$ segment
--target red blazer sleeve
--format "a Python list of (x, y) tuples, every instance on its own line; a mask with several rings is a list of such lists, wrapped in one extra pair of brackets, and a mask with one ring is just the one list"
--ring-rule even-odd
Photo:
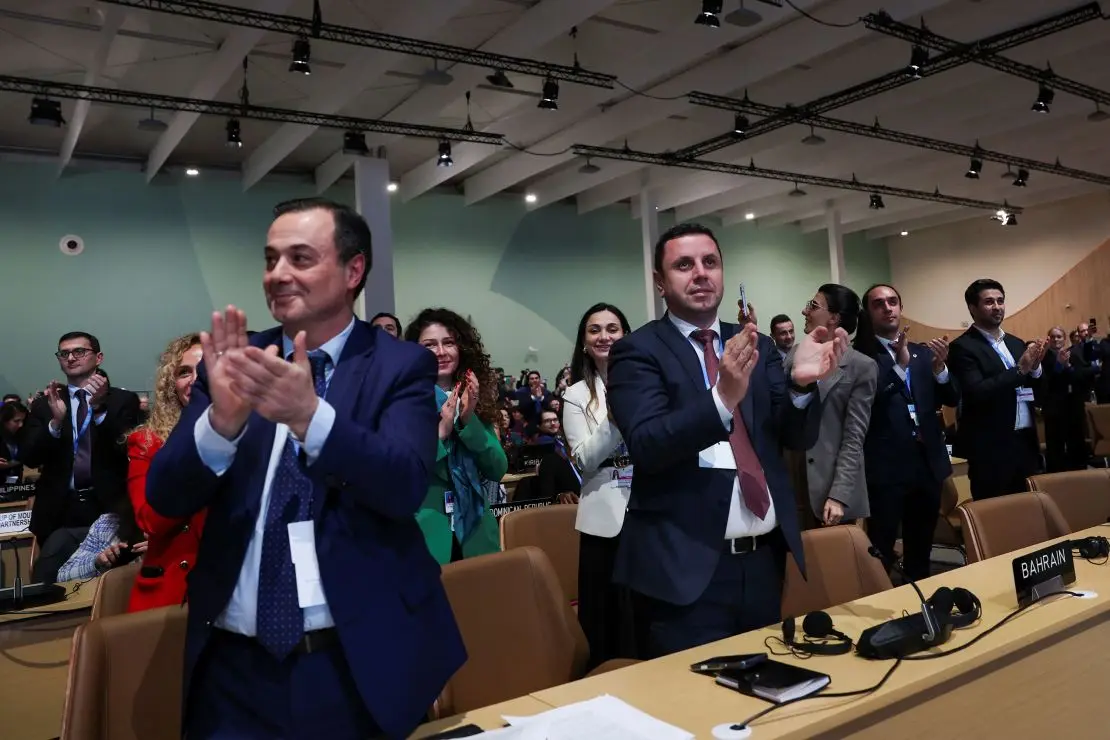
[(189, 520), (164, 517), (156, 512), (147, 502), (146, 491), (146, 480), (151, 461), (154, 455), (162, 446), (162, 441), (146, 430), (139, 430), (127, 437), (127, 449), (129, 460), (127, 485), (137, 524), (148, 537), (171, 534)]

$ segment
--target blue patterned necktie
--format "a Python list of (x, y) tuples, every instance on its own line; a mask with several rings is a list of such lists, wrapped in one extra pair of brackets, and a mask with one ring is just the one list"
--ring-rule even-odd
[[(289, 655), (303, 637), (303, 614), (299, 605), (295, 575), (289, 544), (288, 523), (311, 519), (312, 483), (301, 469), (298, 459), (298, 447), (290, 434), (286, 440), (271, 486), (270, 499), (266, 514), (258, 587), (257, 620), (256, 628), (258, 641), (280, 661)], [(321, 350), (309, 354), (316, 394), (323, 398), (326, 388), (326, 368), (329, 358)]]

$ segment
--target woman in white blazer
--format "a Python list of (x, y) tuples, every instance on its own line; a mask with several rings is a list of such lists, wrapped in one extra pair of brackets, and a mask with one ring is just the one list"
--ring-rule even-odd
[(612, 345), (631, 331), (627, 320), (618, 307), (599, 302), (586, 311), (579, 324), (571, 368), (571, 385), (564, 395), (563, 430), (582, 480), (576, 526), (580, 534), (578, 617), (590, 645), (590, 667), (610, 659), (635, 657), (630, 595), (625, 588), (612, 584), (612, 573), (626, 507), (631, 490), (632, 468), (619, 431), (609, 416), (606, 400), (606, 381), (609, 352)]

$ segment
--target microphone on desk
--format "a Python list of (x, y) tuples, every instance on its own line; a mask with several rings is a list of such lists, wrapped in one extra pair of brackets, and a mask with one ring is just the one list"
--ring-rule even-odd
[[(935, 640), (937, 635), (940, 631), (940, 626), (936, 618), (934, 607), (919, 588), (914, 579), (910, 578), (899, 564), (895, 560), (891, 564), (904, 580), (916, 593), (921, 603), (921, 613), (924, 621), (925, 629), (923, 637), (926, 641), (931, 642)], [(868, 552), (871, 556), (886, 564), (882, 554), (876, 546), (870, 546)], [(934, 597), (942, 591), (949, 591), (942, 587)], [(947, 611), (952, 611), (950, 602)]]
[[(866, 658), (882, 659), (899, 658), (945, 643), (951, 634), (952, 626), (948, 621), (942, 624), (938, 618), (938, 614), (951, 614), (954, 603), (954, 595), (951, 589), (944, 587), (938, 588), (931, 599), (926, 599), (914, 580), (909, 578), (901, 568), (896, 565), (897, 570), (914, 590), (921, 601), (921, 612), (888, 621), (864, 631), (856, 644), (857, 653)], [(880, 550), (872, 546), (867, 552), (874, 557), (883, 560)]]

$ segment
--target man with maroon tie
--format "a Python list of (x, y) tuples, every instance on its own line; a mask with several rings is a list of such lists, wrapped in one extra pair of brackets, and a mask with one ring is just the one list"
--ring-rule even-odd
[(815, 384), (835, 370), (848, 342), (842, 329), (831, 336), (820, 327), (798, 343), (789, 391), (781, 360), (772, 340), (750, 324), (739, 326), (719, 321), (718, 310), (723, 298), (723, 258), (713, 232), (697, 224), (679, 224), (662, 235), (654, 248), (655, 286), (667, 305), (668, 313), (617, 342), (611, 351), (607, 401), (635, 465), (632, 489), (613, 578), (632, 589), (641, 657), (652, 658), (690, 648), (779, 621), (786, 552), (790, 551), (804, 574), (805, 568), (794, 496), (780, 452), (781, 446), (804, 450), (816, 443), (821, 407)]

